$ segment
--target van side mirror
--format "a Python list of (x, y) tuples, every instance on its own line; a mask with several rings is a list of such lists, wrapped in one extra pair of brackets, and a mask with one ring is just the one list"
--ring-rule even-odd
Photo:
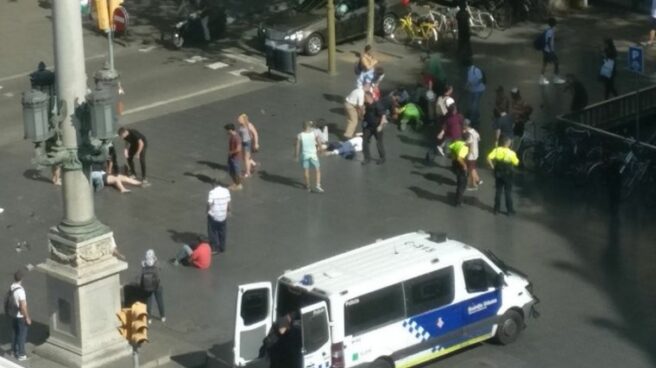
[(506, 285), (505, 281), (505, 277), (503, 273), (498, 273), (495, 278), (494, 282), (494, 286), (497, 288), (500, 288)]

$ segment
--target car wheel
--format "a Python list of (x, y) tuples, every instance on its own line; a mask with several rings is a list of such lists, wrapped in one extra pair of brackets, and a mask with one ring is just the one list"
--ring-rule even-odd
[(382, 31), (383, 29), (384, 36), (391, 36), (394, 32), (397, 27), (398, 23), (396, 16), (393, 14), (389, 13), (384, 16), (383, 21), (383, 26)]
[(305, 51), (307, 55), (313, 56), (318, 54), (323, 48), (323, 38), (318, 34), (314, 33), (309, 36), (306, 42)]
[(370, 368), (394, 368), (394, 366), (392, 363), (385, 359), (377, 359), (377, 360), (373, 362), (370, 366)]
[(520, 313), (514, 310), (508, 310), (500, 319), (499, 321), (495, 338), (497, 342), (503, 345), (509, 344), (515, 341), (519, 335), (523, 327), (523, 319)]

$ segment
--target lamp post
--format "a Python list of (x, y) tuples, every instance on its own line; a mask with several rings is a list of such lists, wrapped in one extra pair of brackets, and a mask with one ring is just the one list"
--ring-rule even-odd
[(334, 0), (328, 0), (327, 7), (327, 21), (328, 35), (327, 39), (328, 47), (328, 73), (331, 75), (336, 75), (336, 51), (335, 28), (335, 13)]
[(63, 217), (61, 222), (48, 231), (49, 258), (37, 267), (46, 274), (47, 302), (49, 313), (49, 339), (36, 349), (36, 353), (68, 367), (92, 368), (130, 354), (129, 347), (116, 331), (114, 315), (120, 308), (120, 293), (119, 272), (127, 269), (127, 264), (113, 257), (115, 244), (112, 231), (95, 218), (91, 186), (89, 178), (91, 163), (105, 161), (108, 140), (115, 130), (115, 119), (108, 112), (113, 108), (109, 93), (96, 92), (90, 97), (91, 103), (86, 103), (86, 78), (80, 9), (79, 3), (72, 1), (53, 1), (53, 21), (57, 99), (57, 114), (48, 119), (44, 107), (43, 96), (33, 90), (22, 95), (26, 137), (35, 143), (34, 163), (41, 166), (61, 165), (63, 173)]

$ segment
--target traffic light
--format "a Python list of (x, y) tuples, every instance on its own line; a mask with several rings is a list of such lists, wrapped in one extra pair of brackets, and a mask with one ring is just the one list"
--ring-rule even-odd
[(140, 345), (144, 342), (148, 341), (148, 319), (147, 308), (145, 304), (140, 302), (136, 302), (131, 306), (130, 313), (130, 334), (129, 339), (132, 344), (136, 346)]
[(121, 324), (118, 328), (119, 333), (125, 338), (129, 341), (130, 328), (130, 324), (131, 310), (128, 308), (124, 308), (116, 314)]
[(96, 15), (97, 24), (98, 30), (104, 31), (108, 31), (110, 27), (110, 16), (108, 10), (107, 0), (94, 0), (94, 8)]

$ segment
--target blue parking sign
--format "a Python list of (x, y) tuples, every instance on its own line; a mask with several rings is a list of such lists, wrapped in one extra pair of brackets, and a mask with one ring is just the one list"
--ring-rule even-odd
[(638, 46), (630, 46), (628, 52), (628, 68), (632, 71), (638, 73), (643, 73), (644, 69), (644, 61), (643, 54), (644, 56), (643, 48)]

